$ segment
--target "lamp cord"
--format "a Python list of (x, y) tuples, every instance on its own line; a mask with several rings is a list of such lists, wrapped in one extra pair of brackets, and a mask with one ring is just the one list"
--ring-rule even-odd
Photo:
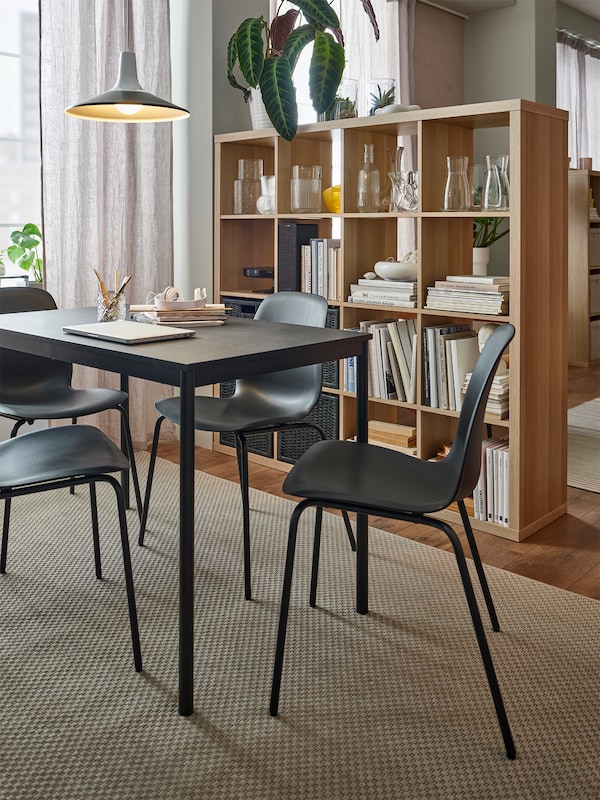
[(125, 35), (125, 49), (128, 51), (132, 51), (131, 43), (130, 38), (130, 0), (124, 0), (123, 5), (123, 23)]

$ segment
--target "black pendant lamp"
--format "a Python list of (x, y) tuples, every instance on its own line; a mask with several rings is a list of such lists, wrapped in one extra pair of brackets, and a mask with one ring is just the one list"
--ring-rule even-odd
[(189, 117), (189, 111), (146, 91), (140, 86), (137, 76), (135, 53), (131, 51), (129, 31), (130, 0), (124, 0), (124, 19), (125, 39), (129, 49), (120, 53), (120, 65), (117, 83), (109, 90), (95, 97), (76, 104), (65, 109), (66, 114), (77, 118), (100, 121), (130, 123), (172, 121)]

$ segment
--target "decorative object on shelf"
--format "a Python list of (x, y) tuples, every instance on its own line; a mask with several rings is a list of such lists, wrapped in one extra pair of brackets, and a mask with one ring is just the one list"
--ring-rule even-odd
[(261, 193), (261, 179), (263, 176), (263, 159), (238, 159), (238, 178), (234, 182), (234, 199), (233, 208), (234, 214), (255, 214), (257, 211), (257, 201)]
[(392, 113), (415, 111), (422, 109), (419, 105), (411, 104), (407, 105), (394, 103), (392, 104), (375, 109), (375, 114)]
[(388, 169), (388, 176), (391, 182), (390, 190), (381, 201), (381, 210), (385, 212), (391, 212), (399, 209), (394, 208), (395, 202), (395, 186), (393, 174), (399, 175), (401, 169), (401, 165), (404, 148), (400, 146), (386, 148), (386, 152)]
[(496, 156), (485, 155), (486, 169), (482, 201), (482, 208), (485, 210), (504, 210), (509, 208), (509, 198), (508, 155)]
[(266, 176), (261, 176), (260, 180), (261, 184), (261, 194), (256, 202), (256, 206), (259, 213), (267, 215), (275, 213), (276, 201), (275, 199), (276, 181), (275, 175), (270, 175)]
[(468, 160), (468, 156), (447, 156), (447, 176), (444, 194), (444, 199), (443, 210), (448, 211), (453, 211), (468, 210), (470, 207), (470, 192), (467, 174)]
[[(409, 251), (400, 261), (396, 260), (391, 257), (383, 261), (376, 262), (374, 266), (374, 272), (380, 278), (387, 281), (417, 281), (418, 251)], [(369, 274), (368, 272), (365, 277)]]
[(324, 189), (322, 194), (325, 205), (328, 211), (332, 213), (340, 213), (341, 207), (341, 186), (338, 184)]
[(189, 111), (142, 89), (137, 77), (136, 57), (132, 49), (130, 30), (131, 0), (123, 0), (123, 17), (124, 39), (127, 50), (121, 52), (117, 83), (109, 90), (99, 95), (64, 109), (66, 114), (74, 117), (98, 121), (133, 123), (173, 121), (189, 117)]
[(291, 209), (292, 213), (318, 213), (321, 209), (321, 182), (322, 168), (318, 165), (292, 165), (291, 193)]
[[(289, 0), (298, 8), (275, 16), (269, 25), (262, 16), (244, 19), (229, 41), (227, 51), (227, 77), (231, 86), (242, 91), (245, 101), (250, 98), (250, 88), (260, 87), (267, 113), (274, 127), (283, 139), (291, 141), (297, 133), (298, 111), (292, 75), (301, 53), (307, 45), (314, 44), (309, 70), (310, 97), (317, 115), (326, 112), (332, 105), (342, 78), (345, 62), (343, 39), (338, 16), (326, 0)], [(372, 24), (376, 40), (379, 40), (379, 29), (370, 0), (360, 0)], [(237, 65), (249, 88), (242, 86), (233, 74)]]
[(508, 233), (509, 231), (508, 227), (501, 231), (498, 230), (503, 221), (502, 217), (489, 218), (475, 217), (473, 220), (473, 275), (486, 275), (490, 254), (490, 246)]
[(119, 285), (119, 271), (115, 269), (115, 291), (108, 290), (105, 283), (97, 270), (94, 270), (99, 283), (100, 289), (97, 298), (97, 318), (98, 322), (112, 322), (126, 319), (127, 310), (124, 290), (132, 277), (127, 275)]
[(273, 127), (267, 112), (262, 98), (262, 94), (260, 88), (252, 88), (249, 90), (248, 103), (251, 120), (252, 130), (258, 130)]
[(397, 212), (406, 211), (413, 212), (418, 209), (418, 173), (414, 171), (400, 172), (388, 173), (393, 185), (392, 192), (392, 201), (390, 207), (390, 212)]
[(36, 282), (41, 283), (43, 279), (43, 260), (38, 253), (38, 248), (42, 243), (42, 235), (38, 226), (32, 223), (26, 223), (21, 230), (15, 230), (9, 235), (12, 243), (5, 251), (10, 261), (29, 274), (29, 283)]
[(318, 121), (338, 120), (341, 119), (354, 118), (358, 116), (357, 104), (358, 86), (358, 81), (355, 79), (343, 79), (340, 84), (333, 102), (326, 112), (319, 114)]
[(367, 85), (368, 101), (368, 115), (373, 115), (382, 109), (395, 103), (395, 79), (378, 79), (368, 81)]
[(380, 184), (379, 171), (376, 166), (374, 160), (374, 144), (364, 144), (363, 164), (359, 172), (358, 178), (357, 197), (357, 207), (359, 212), (367, 213), (378, 212), (380, 209)]
[(484, 183), (484, 168), (483, 164), (475, 164), (469, 168), (469, 175), (471, 194), (471, 209), (481, 209)]

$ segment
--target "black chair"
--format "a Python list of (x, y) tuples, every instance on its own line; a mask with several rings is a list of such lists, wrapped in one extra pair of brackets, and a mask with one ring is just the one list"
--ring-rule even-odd
[[(227, 398), (195, 397), (195, 430), (231, 432), (235, 439), (243, 509), (244, 573), (245, 597), (251, 599), (250, 538), (247, 436), (257, 433), (267, 433), (312, 428), (323, 440), (327, 437), (320, 425), (305, 419), (319, 399), (322, 386), (322, 365), (318, 364), (236, 381), (235, 393)], [(328, 308), (326, 300), (318, 295), (296, 292), (284, 292), (267, 296), (257, 309), (254, 319), (319, 327), (325, 327)], [(180, 425), (179, 398), (168, 398), (155, 403), (161, 415), (156, 422), (151, 454), (138, 544), (143, 545), (161, 423), (166, 418)], [(344, 519), (351, 546), (356, 547), (348, 516), (344, 511)]]
[(0, 573), (6, 573), (7, 550), (12, 498), (56, 489), (88, 484), (92, 501), (92, 536), (96, 575), (99, 580), (102, 576), (97, 507), (95, 485), (102, 481), (114, 486), (117, 502), (135, 669), (141, 672), (142, 662), (123, 491), (118, 481), (111, 474), (129, 469), (129, 463), (123, 453), (99, 429), (85, 425), (68, 425), (61, 427), (47, 429), (12, 438), (0, 443), (0, 499), (5, 501), (0, 561)]
[[(126, 403), (128, 396), (125, 392), (102, 388), (76, 389), (71, 386), (72, 364), (2, 348), (0, 359), (0, 415), (16, 421), (11, 432), (11, 438), (16, 435), (21, 426), (32, 423), (36, 420), (50, 420), (71, 419), (75, 423), (77, 418), (112, 409), (120, 411), (123, 433), (128, 453), (138, 512), (141, 517), (142, 501), (134, 455)], [(56, 309), (56, 304), (49, 292), (37, 287), (0, 287), (0, 314), (18, 312), (25, 312)]]
[(270, 706), (270, 715), (277, 715), (278, 709), (297, 530), (301, 514), (308, 507), (317, 507), (317, 519), (313, 557), (310, 604), (315, 606), (322, 513), (324, 506), (432, 526), (444, 532), (452, 543), (508, 758), (515, 758), (516, 752), (461, 543), (456, 533), (448, 523), (428, 515), (440, 511), (457, 502), (494, 631), (499, 631), (498, 621), (463, 499), (472, 494), (480, 473), (484, 412), (491, 383), (502, 354), (514, 335), (514, 326), (505, 324), (498, 327), (488, 341), (473, 371), (460, 415), (451, 452), (444, 460), (436, 462), (420, 460), (398, 452), (368, 444), (343, 441), (316, 442), (298, 461), (286, 478), (282, 489), (287, 493), (305, 499), (297, 505), (291, 516)]

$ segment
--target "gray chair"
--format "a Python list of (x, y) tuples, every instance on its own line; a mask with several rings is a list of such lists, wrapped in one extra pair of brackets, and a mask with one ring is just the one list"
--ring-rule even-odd
[[(102, 576), (95, 484), (102, 482), (110, 484), (116, 493), (135, 670), (142, 671), (142, 661), (123, 492), (119, 483), (111, 474), (129, 469), (128, 459), (98, 428), (85, 425), (68, 425), (34, 432), (0, 442), (0, 500), (4, 500), (3, 532), (0, 554), (0, 573), (6, 573), (8, 541), (12, 498), (85, 484), (89, 484), (92, 501), (92, 536), (96, 576), (99, 580)], [(60, 521), (57, 520), (57, 539), (60, 532)]]
[(277, 715), (278, 709), (297, 531), (300, 516), (307, 507), (317, 507), (310, 598), (310, 605), (316, 605), (316, 597), (322, 512), (325, 507), (428, 525), (444, 532), (452, 544), (508, 758), (516, 758), (515, 748), (461, 543), (454, 529), (446, 522), (431, 515), (457, 503), (494, 632), (499, 630), (498, 621), (463, 499), (472, 494), (480, 473), (484, 414), (491, 383), (503, 352), (513, 337), (515, 330), (509, 323), (498, 327), (488, 341), (474, 368), (463, 403), (451, 451), (444, 460), (435, 462), (417, 459), (399, 452), (369, 444), (344, 441), (318, 441), (300, 458), (286, 478), (282, 489), (287, 493), (305, 499), (297, 505), (291, 516), (270, 706), (270, 715)]
[[(10, 436), (15, 437), (20, 428), (27, 423), (31, 424), (36, 420), (53, 420), (72, 419), (73, 423), (80, 417), (112, 409), (119, 411), (130, 465), (138, 512), (141, 517), (142, 502), (126, 406), (128, 395), (122, 391), (102, 388), (76, 389), (71, 386), (72, 364), (2, 348), (0, 352), (0, 416), (15, 420)], [(48, 310), (56, 309), (56, 304), (49, 292), (37, 287), (0, 287), (0, 314)]]
[[(253, 434), (309, 428), (314, 429), (323, 440), (327, 436), (320, 426), (306, 418), (319, 399), (322, 387), (322, 364), (317, 364), (236, 381), (235, 393), (227, 398), (195, 397), (195, 430), (233, 433), (235, 440), (243, 510), (244, 571), (245, 598), (251, 599), (250, 536), (247, 437)], [(259, 306), (254, 319), (319, 327), (325, 327), (328, 308), (326, 300), (318, 295), (296, 292), (283, 292), (267, 296)], [(167, 398), (157, 402), (156, 407), (160, 414), (155, 426), (138, 544), (143, 545), (161, 424), (166, 418), (180, 425), (180, 407), (178, 398)], [(355, 549), (354, 537), (347, 514), (343, 514), (351, 546)]]

